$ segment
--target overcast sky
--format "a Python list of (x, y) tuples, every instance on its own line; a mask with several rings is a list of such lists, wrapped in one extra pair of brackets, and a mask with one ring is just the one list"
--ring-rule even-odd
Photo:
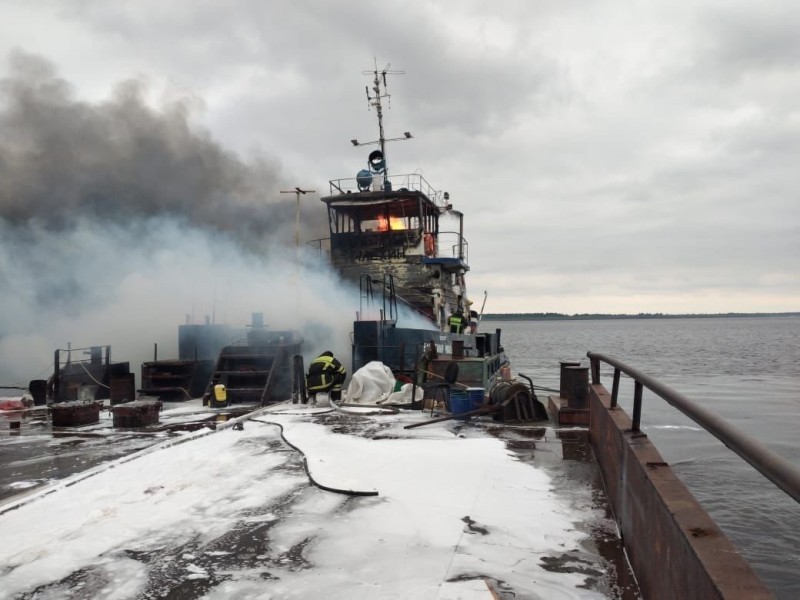
[[(465, 212), (470, 264), (469, 293), (479, 304), (488, 290), (487, 312), (704, 312), (800, 310), (800, 108), (800, 4), (790, 0), (748, 2), (699, 0), (631, 2), (427, 0), (381, 4), (350, 1), (214, 1), (178, 0), (12, 2), (0, 1), (0, 65), (5, 123), (0, 123), (7, 158), (27, 137), (20, 124), (50, 118), (47, 109), (15, 121), (21, 112), (9, 95), (25, 79), (33, 88), (83, 108), (109, 110), (140, 102), (159, 115), (178, 116), (224, 166), (205, 172), (210, 182), (192, 180), (198, 194), (218, 186), (208, 200), (222, 201), (235, 191), (243, 211), (261, 194), (274, 205), (287, 185), (327, 191), (328, 179), (351, 177), (364, 166), (369, 148), (353, 148), (348, 140), (377, 138), (374, 113), (367, 111), (364, 70), (388, 64), (406, 74), (390, 77), (391, 106), (384, 119), (389, 137), (412, 131), (414, 138), (388, 147), (393, 173), (420, 171), (435, 188), (449, 191), (454, 207)], [(26, 195), (26, 208), (13, 204), (31, 184), (10, 188), (5, 178), (4, 220), (29, 219), (40, 192)], [(246, 185), (218, 183), (240, 168), (259, 172)], [(304, 220), (314, 224), (311, 208), (322, 209), (317, 196), (304, 198)], [(156, 180), (170, 186), (171, 170), (156, 159)], [(188, 216), (193, 223), (215, 218), (211, 205)], [(83, 116), (69, 117), (76, 136), (85, 130)], [(224, 218), (227, 231), (237, 228), (237, 212)]]

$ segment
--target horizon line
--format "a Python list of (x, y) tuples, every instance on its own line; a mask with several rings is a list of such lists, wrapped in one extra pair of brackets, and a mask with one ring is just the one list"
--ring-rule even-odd
[(518, 318), (522, 317), (533, 318), (562, 318), (566, 319), (573, 318), (703, 318), (726, 317), (765, 317), (800, 316), (800, 311), (760, 312), (729, 312), (707, 313), (664, 313), (660, 312), (620, 313), (561, 313), (548, 311), (548, 312), (485, 313), (482, 318), (498, 318), (509, 317)]

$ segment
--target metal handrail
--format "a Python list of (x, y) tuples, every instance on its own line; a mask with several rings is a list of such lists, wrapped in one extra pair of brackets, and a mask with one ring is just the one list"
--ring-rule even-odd
[[(409, 173), (388, 176), (378, 175), (389, 180), (392, 184), (392, 190), (397, 191), (403, 189), (420, 192), (426, 195), (435, 204), (442, 208), (446, 207), (447, 203), (442, 191), (434, 189), (432, 185), (419, 173)], [(329, 181), (330, 195), (353, 193), (362, 191), (359, 186), (357, 177), (351, 178), (342, 178)]]
[(615, 368), (611, 402), (612, 408), (617, 405), (620, 372), (624, 373), (635, 380), (634, 405), (631, 431), (639, 431), (643, 385), (676, 408), (718, 439), (796, 501), (800, 503), (800, 471), (793, 464), (761, 444), (757, 440), (735, 428), (722, 418), (698, 405), (687, 397), (645, 374), (615, 358), (602, 354), (589, 351), (587, 355), (591, 362), (592, 384), (600, 384), (600, 360)]
[[(83, 353), (83, 355), (89, 354), (93, 348), (100, 348), (101, 350), (105, 350), (105, 361), (107, 365), (110, 361), (110, 345), (103, 346), (92, 346), (80, 348), (74, 348), (70, 347), (65, 349), (56, 349), (56, 354), (61, 353), (67, 353), (67, 359), (64, 361), (59, 361), (61, 366), (71, 363), (91, 362), (91, 358), (86, 358), (73, 360), (72, 355), (74, 353)], [(101, 361), (103, 360), (101, 351)]]
[[(437, 236), (438, 250), (438, 258), (458, 258), (467, 264), (469, 263), (468, 256), (469, 246), (465, 237), (456, 231), (447, 231), (443, 230), (438, 232)], [(449, 253), (445, 250), (449, 245)]]

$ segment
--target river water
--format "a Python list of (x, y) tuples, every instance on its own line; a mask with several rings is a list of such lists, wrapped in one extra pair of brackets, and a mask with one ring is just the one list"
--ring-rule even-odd
[[(559, 360), (581, 360), (588, 367), (587, 350), (611, 355), (661, 381), (750, 435), (800, 468), (800, 317), (763, 317), (759, 318), (704, 318), (574, 321), (484, 321), (481, 330), (503, 329), (502, 342), (511, 359), (515, 372), (529, 375), (536, 385), (559, 388)], [(641, 426), (673, 469), (740, 550), (777, 598), (800, 598), (800, 506), (716, 439), (657, 396), (644, 390)], [(631, 416), (633, 392), (632, 381), (622, 378), (619, 403)], [(611, 390), (612, 370), (606, 366), (601, 373), (602, 382)]]

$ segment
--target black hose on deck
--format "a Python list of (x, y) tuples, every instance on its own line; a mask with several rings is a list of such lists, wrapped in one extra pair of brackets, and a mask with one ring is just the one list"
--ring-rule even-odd
[[(279, 411), (266, 411), (265, 414), (283, 415), (292, 416), (310, 416), (315, 417), (319, 415), (323, 415), (335, 412), (335, 409), (332, 408), (324, 411), (310, 412), (307, 411), (303, 412)], [(256, 420), (255, 418), (250, 420)]]
[(277, 422), (273, 422), (255, 418), (250, 418), (249, 420), (261, 423), (272, 425), (279, 427), (282, 440), (291, 448), (300, 454), (303, 458), (303, 463), (304, 469), (309, 480), (313, 485), (325, 491), (352, 496), (375, 496), (379, 495), (378, 491), (370, 491), (348, 490), (327, 486), (316, 481), (311, 474), (308, 465), (307, 458), (302, 450), (288, 441), (284, 434), (284, 428), (282, 424)]
[(337, 404), (332, 402), (330, 403), (338, 409), (347, 408), (372, 408), (377, 410), (366, 412), (341, 411), (351, 415), (362, 416), (399, 414), (399, 410), (397, 407), (390, 405), (366, 404), (354, 403), (345, 403)]

